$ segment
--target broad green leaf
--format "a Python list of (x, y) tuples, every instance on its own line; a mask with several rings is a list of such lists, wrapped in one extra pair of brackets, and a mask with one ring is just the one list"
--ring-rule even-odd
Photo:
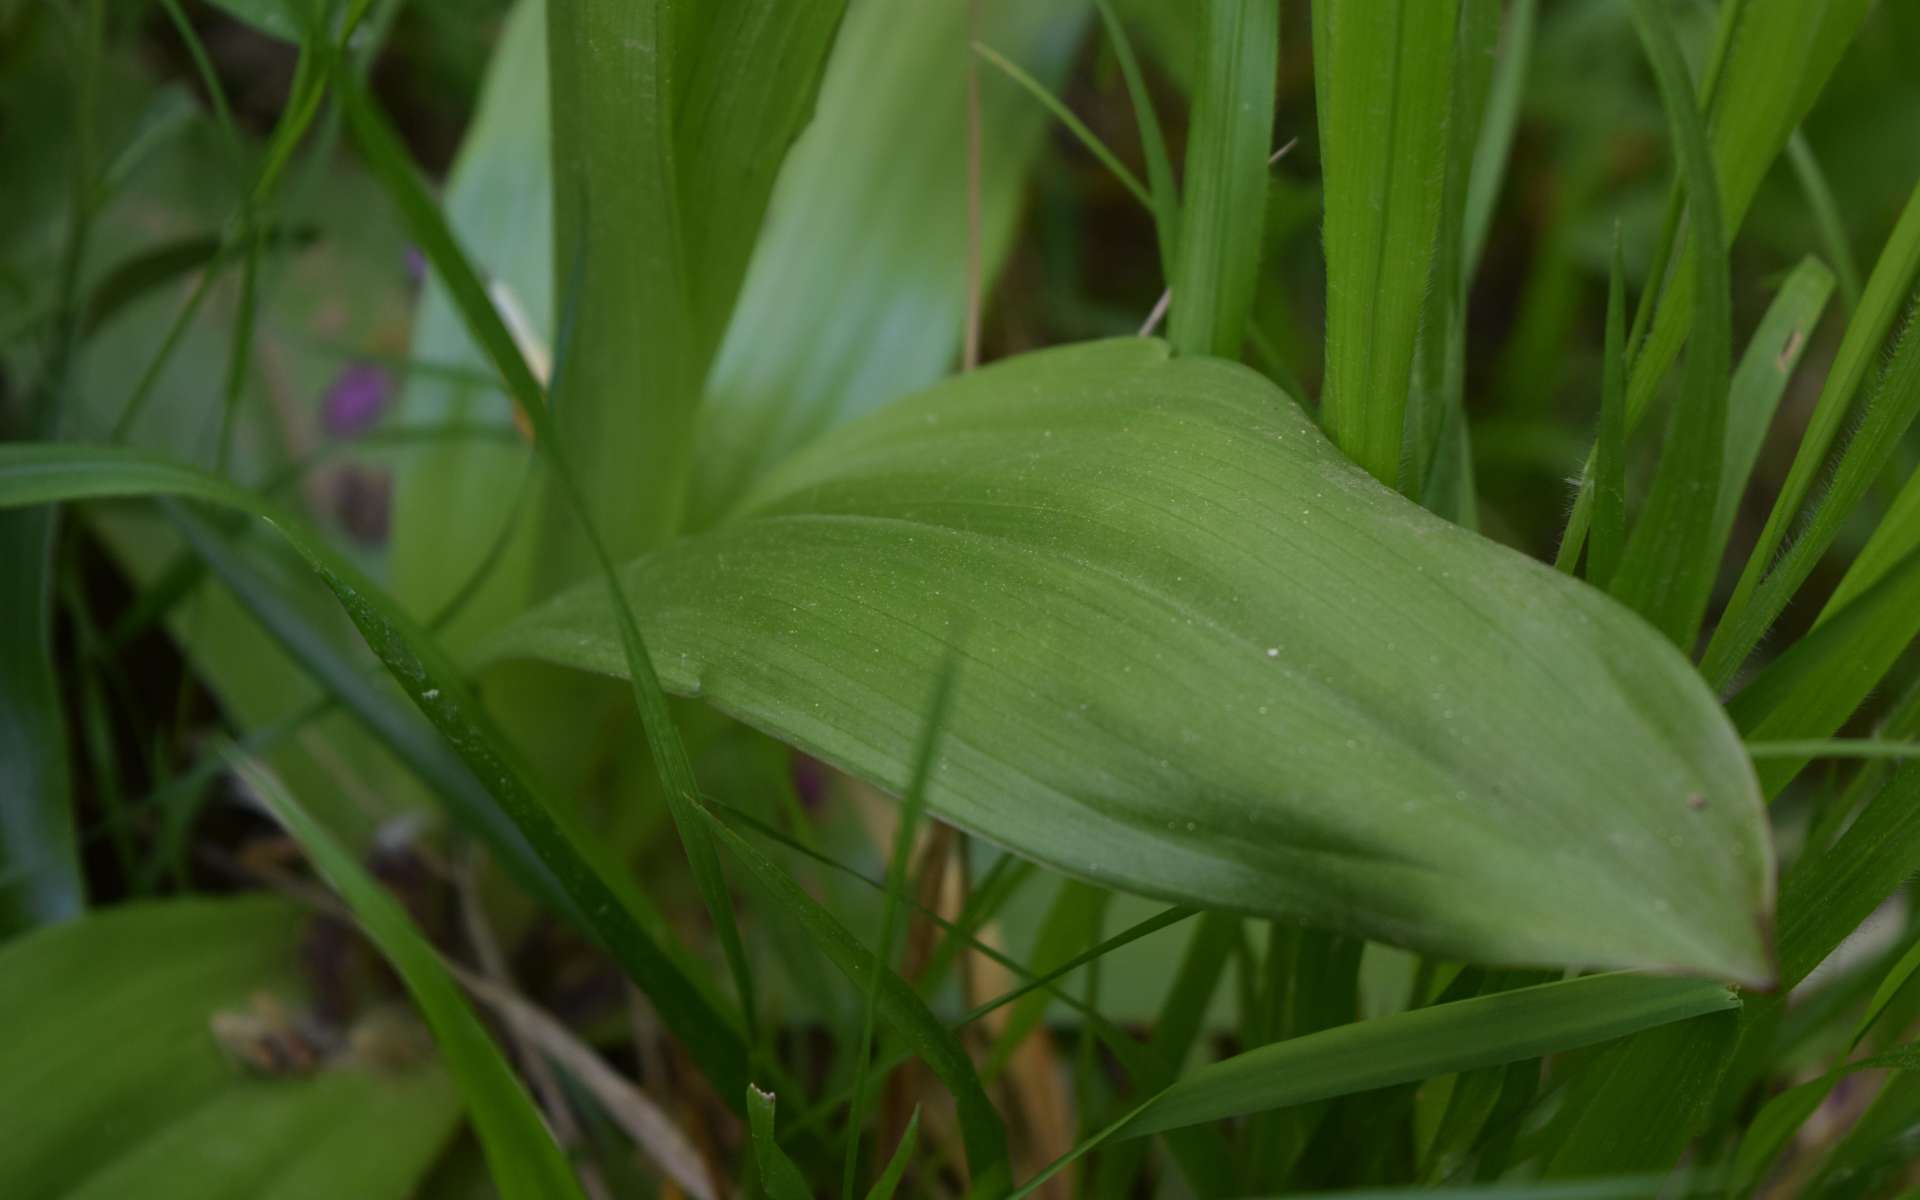
[(253, 896), (220, 900), (186, 899), (125, 905), (23, 936), (0, 951), (0, 1021), (9, 1033), (0, 1057), (0, 1106), (8, 1114), (9, 1134), (0, 1144), (0, 1170), (10, 1194), (49, 1198), (142, 1196), (166, 1200), (238, 1195), (273, 1200), (319, 1195), (401, 1199), (410, 1195), (458, 1121), (459, 1100), (442, 1068), (429, 1062), (397, 1069), (347, 1056), (304, 1075), (258, 1078), (230, 1059), (211, 1029), (220, 1013), (256, 1014), (255, 997), (266, 994), (296, 1015), (303, 1004), (297, 967), (302, 914), (279, 898)]
[(1458, 0), (1385, 0), (1367, 4), (1314, 4), (1313, 8), (1315, 80), (1323, 169), (1327, 287), (1326, 378), (1321, 402), (1323, 420), (1336, 444), (1389, 487), (1400, 481), (1407, 397), (1440, 213), (1447, 166), (1454, 55), (1436, 48), (1455, 44)]
[(1267, 194), (1267, 162), (1272, 146), (1281, 0), (1203, 0), (1202, 65), (1194, 101), (1183, 172), (1184, 191), (1175, 268), (1169, 338), (1180, 353), (1239, 357), (1257, 282)]
[(1716, 510), (1701, 498), (1718, 495), (1725, 451), (1731, 344), (1729, 280), (1721, 201), (1704, 123), (1694, 103), (1694, 89), (1661, 0), (1633, 0), (1633, 16), (1665, 106), (1685, 188), (1687, 220), (1693, 237), (1696, 316), (1681, 389), (1676, 399), (1651, 491), (1630, 535), (1609, 591), (1648, 619), (1687, 653), (1692, 652), (1717, 574), (1717, 562), (1708, 554)]
[(761, 888), (794, 917), (815, 945), (854, 984), (879, 978), (876, 1008), (898, 1036), (921, 1058), (954, 1098), (971, 1176), (968, 1195), (983, 1198), (1002, 1195), (1012, 1182), (1004, 1128), (981, 1084), (970, 1058), (955, 1036), (941, 1024), (910, 985), (863, 946), (834, 917), (757, 848), (703, 809), (717, 838), (750, 873)]
[(347, 903), (359, 925), (398, 974), (431, 1029), (446, 1067), (458, 1086), (502, 1200), (562, 1200), (583, 1197), (568, 1161), (543, 1123), (543, 1118), (432, 946), (417, 929), (401, 904), (258, 763), (236, 756), (235, 765), (241, 777), (301, 846), (313, 865)]
[(541, 594), (592, 569), (594, 555), (568, 492), (577, 488), (588, 521), (620, 558), (658, 544), (678, 526), (690, 469), (694, 414), (705, 369), (691, 281), (701, 266), (689, 257), (674, 129), (674, 8), (664, 0), (552, 0), (547, 6), (547, 44), (553, 174), (555, 293), (576, 292), (566, 394), (556, 400), (549, 423), (577, 482), (552, 481), (529, 534), (544, 544), (534, 568)]
[[(789, 149), (811, 117), (832, 42), (849, 0), (707, 0), (675, 5), (677, 24), (673, 48), (674, 135), (687, 262), (695, 266), (688, 279), (702, 362), (711, 361), (739, 293), (778, 174)], [(615, 212), (610, 219), (625, 220), (631, 215)]]
[(0, 509), (79, 499), (173, 495), (197, 499), (260, 517), (281, 533), (328, 587), (371, 648), (420, 711), (427, 716), (562, 883), (595, 936), (654, 1004), (666, 1026), (682, 1039), (694, 1061), (718, 1087), (746, 1086), (745, 1039), (655, 929), (643, 922), (647, 913), (630, 881), (600, 858), (592, 843), (567, 814), (536, 792), (512, 747), (477, 702), (445, 651), (344, 557), (302, 521), (255, 494), (215, 477), (128, 449), (34, 444), (0, 446)]
[(86, 904), (71, 806), (66, 726), (52, 652), (52, 554), (57, 522), (54, 510), (0, 513), (0, 610), (8, 614), (0, 624), (0, 915), (0, 940), (23, 929), (76, 916)]
[[(557, 435), (586, 501), (589, 522), (621, 558), (659, 543), (681, 524), (692, 467), (696, 408), (786, 149), (806, 119), (846, 0), (721, 0), (684, 6), (659, 0), (551, 0), (547, 8), (555, 230), (553, 269), (556, 282), (578, 276), (578, 319), (572, 334), (569, 394), (554, 407)], [(544, 588), (573, 580), (592, 564), (590, 550), (565, 498), (555, 494), (545, 513), (538, 570)]]
[[(779, 180), (725, 339), (709, 376), (700, 421), (689, 525), (703, 528), (724, 514), (768, 467), (837, 425), (941, 377), (956, 361), (964, 324), (967, 242), (965, 154), (967, 42), (975, 36), (1050, 88), (1058, 84), (1077, 49), (1088, 11), (1086, 0), (980, 0), (977, 32), (970, 33), (967, 4), (903, 5), (894, 0), (853, 0), (827, 66), (813, 121), (795, 145)], [(1009, 247), (1024, 190), (1049, 117), (1013, 83), (986, 71), (981, 80), (983, 266), (988, 284)]]
[[(966, 247), (963, 156), (939, 152), (964, 137), (966, 5), (907, 10), (891, 0), (854, 0), (829, 57), (815, 115), (782, 168), (697, 420), (699, 446), (688, 516), (696, 524), (712, 522), (765, 467), (834, 424), (940, 377), (955, 356), (961, 331)], [(509, 21), (445, 194), (449, 220), (491, 279), (502, 284), (534, 333), (553, 340), (555, 278), (568, 264), (553, 257), (544, 7), (524, 0)], [(451, 447), (425, 455), (398, 478), (393, 559), (396, 591), (416, 615), (433, 611), (485, 553), (509, 508), (525, 455), (498, 448)], [(991, 76), (983, 82), (985, 258), (989, 275), (1004, 255), (1046, 117), (1015, 87)], [(1075, 48), (1086, 0), (984, 0), (980, 37), (1045, 82), (1058, 81)], [(532, 597), (541, 538), (529, 533), (515, 539), (497, 575), (453, 634), (454, 645), (517, 614)], [(425, 379), (410, 385), (401, 406), (410, 419), (505, 419), (511, 406), (504, 396), (467, 385)], [(415, 357), (485, 366), (439, 282), (430, 280), (416, 323)], [(682, 193), (706, 167), (694, 162), (683, 173)], [(680, 5), (690, 20), (709, 5)]]
[[(635, 563), (625, 577), (662, 681), (896, 792), (904, 787), (927, 686), (955, 644), (964, 675), (929, 798), (932, 811), (994, 842), (1106, 886), (1203, 906), (1302, 918), (1458, 959), (1673, 967), (1756, 981), (1769, 977), (1761, 929), (1770, 904), (1771, 855), (1749, 764), (1723, 715), (1688, 664), (1636, 618), (1592, 589), (1424, 513), (1358, 472), (1291, 401), (1253, 372), (1134, 339), (1055, 349), (997, 365), (896, 404), (802, 454), (762, 484), (734, 521)], [(494, 643), (495, 654), (523, 653), (615, 675), (626, 665), (603, 589), (583, 586), (529, 615)]]

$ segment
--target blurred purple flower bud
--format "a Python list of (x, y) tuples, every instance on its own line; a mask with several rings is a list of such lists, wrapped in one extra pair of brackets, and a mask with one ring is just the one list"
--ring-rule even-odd
[(803, 809), (811, 813), (818, 813), (824, 806), (828, 783), (826, 767), (817, 760), (796, 750), (790, 757), (790, 775), (792, 784)]
[(392, 399), (394, 388), (393, 379), (383, 367), (366, 363), (351, 363), (341, 370), (326, 393), (322, 408), (323, 427), (329, 436), (339, 438), (356, 436), (376, 424)]
[(405, 271), (410, 284), (416, 287), (420, 286), (424, 283), (426, 276), (426, 261), (422, 253), (417, 247), (408, 246), (405, 256)]

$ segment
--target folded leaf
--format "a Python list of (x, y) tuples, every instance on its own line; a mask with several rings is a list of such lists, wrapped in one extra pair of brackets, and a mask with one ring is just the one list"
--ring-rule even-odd
[[(625, 577), (663, 682), (897, 792), (906, 782), (926, 691), (953, 646), (964, 659), (930, 806), (979, 836), (1103, 885), (1206, 906), (1303, 919), (1453, 957), (1496, 961), (1663, 967), (1758, 982), (1771, 976), (1762, 930), (1771, 906), (1771, 853), (1752, 770), (1729, 723), (1690, 666), (1646, 624), (1596, 591), (1417, 509), (1345, 460), (1291, 400), (1253, 372), (1137, 339), (1058, 349), (1013, 360), (902, 401), (828, 438), (766, 479), (733, 522), (633, 563)], [(567, 592), (507, 629), (492, 647), (617, 675), (625, 663), (603, 588)]]

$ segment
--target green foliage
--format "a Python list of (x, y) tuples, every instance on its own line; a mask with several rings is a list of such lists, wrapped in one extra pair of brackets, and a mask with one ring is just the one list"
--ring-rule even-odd
[(1407, 394), (1440, 213), (1446, 165), (1458, 6), (1457, 0), (1389, 0), (1378, 4), (1313, 5), (1316, 96), (1322, 148), (1327, 284), (1326, 381), (1322, 398), (1324, 421), (1335, 443), (1377, 479), (1393, 487), (1400, 480)]
[(402, 906), (258, 764), (237, 759), (235, 768), (266, 806), (302, 846), (322, 876), (341, 894), (361, 927), (402, 979), (432, 1031), (448, 1071), (458, 1086), (503, 1200), (564, 1200), (583, 1196), (565, 1159), (543, 1125), (537, 1110), (433, 949), (413, 925)]
[(1912, 1186), (1920, 958), (1910, 881), (1920, 865), (1920, 317), (1920, 15), (1872, 1), (1202, 0), (487, 0), (169, 0), (0, 6), (0, 807), (0, 1108), (13, 1118), (0, 1175), (29, 1195), (595, 1195), (922, 1196), (1350, 1195), (1891, 1197)]
[(325, 1063), (303, 1063), (305, 998), (294, 966), (302, 916), (285, 900), (256, 896), (231, 899), (180, 899), (122, 906), (22, 936), (0, 950), (0, 1016), (9, 1032), (0, 1092), (13, 1133), (0, 1147), (0, 1169), (21, 1196), (68, 1197), (249, 1195), (278, 1200), (316, 1194), (409, 1197), (458, 1120), (459, 1099), (442, 1067), (428, 1060), (397, 1064), (351, 1050)]
[[(944, 655), (958, 645), (968, 680), (949, 721), (950, 764), (928, 793), (935, 813), (1083, 878), (1181, 901), (1313, 920), (1459, 957), (1695, 968), (1758, 981), (1768, 976), (1757, 927), (1766, 908), (1768, 851), (1747, 769), (1726, 722), (1684, 662), (1601, 595), (1436, 519), (1356, 472), (1286, 397), (1244, 368), (1180, 358), (1137, 338), (1036, 354), (948, 383), (847, 428), (771, 476), (733, 522), (635, 564), (625, 581), (665, 682), (897, 791), (907, 780), (915, 721)], [(602, 589), (586, 586), (530, 613), (493, 646), (607, 673), (626, 669)]]

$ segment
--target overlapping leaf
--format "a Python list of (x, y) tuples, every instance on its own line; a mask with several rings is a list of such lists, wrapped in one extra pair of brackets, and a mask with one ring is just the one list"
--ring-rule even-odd
[[(1751, 769), (1720, 709), (1683, 659), (1637, 619), (1594, 591), (1434, 518), (1365, 478), (1285, 396), (1250, 372), (1135, 340), (1065, 348), (999, 365), (892, 406), (796, 458), (749, 498), (739, 519), (635, 563), (626, 578), (662, 680), (894, 790), (903, 787), (927, 686), (964, 627), (962, 679), (929, 802), (944, 817), (1025, 854), (1111, 886), (1200, 904), (1313, 919), (1372, 936), (1471, 959), (1675, 967), (1758, 981), (1769, 976), (1761, 929), (1770, 905), (1770, 854)], [(496, 648), (618, 674), (625, 664), (602, 588), (564, 594), (508, 631)]]

